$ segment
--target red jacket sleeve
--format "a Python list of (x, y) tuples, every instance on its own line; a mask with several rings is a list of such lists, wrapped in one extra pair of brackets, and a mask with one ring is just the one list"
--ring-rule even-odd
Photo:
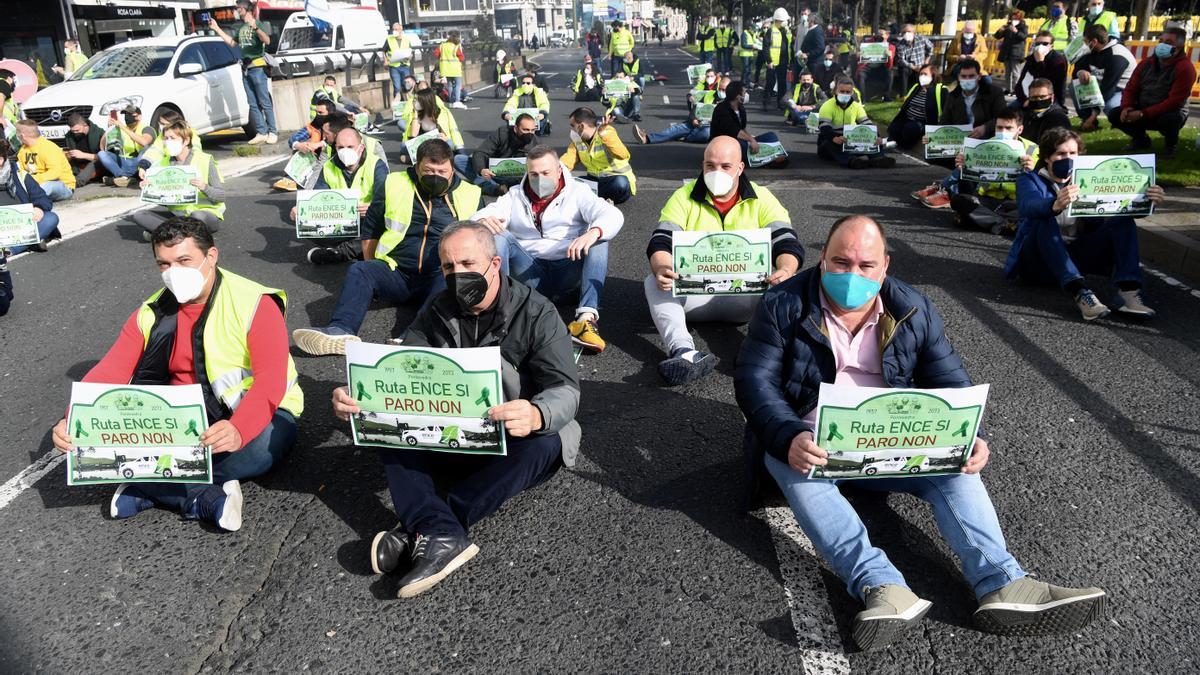
[(1152, 119), (1169, 112), (1180, 110), (1187, 106), (1193, 84), (1196, 82), (1196, 72), (1195, 68), (1185, 55), (1175, 63), (1175, 73), (1168, 96), (1163, 102), (1143, 109), (1143, 114), (1148, 118)]
[(251, 368), (254, 378), (254, 383), (244, 396), (230, 420), (241, 436), (243, 447), (257, 437), (270, 422), (287, 390), (287, 367), (289, 355), (288, 335), (283, 315), (275, 301), (269, 297), (264, 297), (260, 302), (247, 337)]
[(129, 316), (116, 340), (102, 359), (88, 371), (81, 381), (86, 382), (108, 384), (129, 384), (144, 349), (144, 340), (137, 324), (137, 311)]

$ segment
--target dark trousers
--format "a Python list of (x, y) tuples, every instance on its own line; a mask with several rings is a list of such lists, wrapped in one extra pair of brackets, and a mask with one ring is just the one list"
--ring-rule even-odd
[(1071, 242), (1064, 241), (1056, 221), (1046, 221), (1024, 241), (1020, 251), (1017, 270), (1020, 278), (1032, 283), (1055, 283), (1064, 288), (1074, 281), (1081, 281), (1086, 273), (1107, 276), (1115, 283), (1123, 282), (1141, 284), (1142, 278), (1139, 265), (1139, 253), (1136, 223), (1132, 217), (1117, 217), (1092, 219), (1081, 225), (1079, 235)]
[(753, 82), (757, 85), (760, 81), (761, 72), (764, 66), (764, 52), (760, 51), (755, 59), (754, 73)]
[[(475, 456), (424, 450), (388, 449), (380, 453), (398, 519), (407, 532), (429, 535), (464, 535), (471, 526), (495, 512), (505, 501), (551, 477), (561, 465), (561, 440), (557, 433), (520, 438), (506, 437), (507, 456)], [(435, 481), (448, 485), (443, 495), (439, 495)]]
[(279, 409), (265, 429), (256, 437), (234, 452), (213, 454), (213, 484), (135, 483), (126, 488), (126, 493), (151, 499), (157, 506), (179, 512), (186, 518), (197, 518), (196, 506), (197, 500), (206, 490), (217, 489), (225, 482), (232, 480), (243, 480), (265, 474), (293, 447), (297, 433), (296, 418), (288, 411)]
[(921, 122), (898, 114), (889, 125), (887, 129), (887, 137), (896, 143), (899, 148), (907, 150), (918, 145), (925, 134), (925, 125)]
[(446, 287), (440, 268), (431, 273), (419, 274), (398, 269), (393, 270), (382, 260), (356, 261), (349, 268), (335, 309), (329, 325), (340, 328), (354, 334), (358, 332), (373, 299), (377, 298), (386, 303), (398, 305), (413, 301), (424, 303)]
[[(902, 96), (906, 94), (911, 86), (917, 84), (919, 72), (911, 70), (908, 66), (901, 64), (895, 64), (893, 76), (893, 82), (897, 96)], [(891, 95), (892, 91), (890, 89), (887, 95)]]
[(786, 92), (787, 86), (788, 66), (785, 64), (777, 64), (776, 66), (767, 69), (763, 95), (763, 109), (767, 109), (769, 101), (773, 92), (777, 107), (781, 107)]
[(869, 64), (859, 72), (857, 79), (858, 86), (864, 101), (868, 100), (873, 97), (869, 91), (869, 84), (873, 82), (882, 82), (883, 86), (883, 96), (890, 96), (893, 86), (893, 71), (882, 64)]
[(97, 160), (77, 160), (71, 159), (70, 163), (75, 174), (77, 187), (81, 187), (86, 184), (92, 181), (107, 175), (107, 171), (100, 164)]
[(1163, 135), (1166, 148), (1175, 147), (1178, 143), (1180, 131), (1187, 122), (1189, 111), (1186, 106), (1180, 110), (1166, 113), (1150, 119), (1143, 117), (1136, 122), (1122, 122), (1120, 118), (1121, 108), (1117, 107), (1109, 111), (1108, 118), (1112, 126), (1119, 129), (1131, 137), (1134, 142), (1148, 146), (1152, 143), (1147, 131), (1156, 131)]

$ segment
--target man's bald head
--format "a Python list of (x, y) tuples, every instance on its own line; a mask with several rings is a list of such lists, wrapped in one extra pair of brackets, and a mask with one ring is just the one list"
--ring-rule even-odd
[(831, 228), (822, 253), (822, 261), (825, 272), (852, 272), (882, 282), (887, 270), (889, 259), (886, 251), (887, 239), (882, 227), (873, 219), (867, 216), (851, 215), (837, 220)]
[(704, 154), (704, 161), (706, 165), (711, 161), (715, 163), (735, 163), (740, 164), (741, 160), (741, 147), (737, 140), (728, 136), (720, 136), (711, 140), (706, 147)]

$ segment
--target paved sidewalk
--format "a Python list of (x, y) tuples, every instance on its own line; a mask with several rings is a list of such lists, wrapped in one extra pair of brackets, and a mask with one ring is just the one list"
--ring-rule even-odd
[[(58, 214), (61, 222), (59, 229), (65, 238), (96, 228), (101, 223), (148, 205), (140, 202), (138, 189), (113, 187), (94, 182), (77, 190), (72, 198), (54, 205), (54, 212)], [(282, 158), (287, 152), (286, 141), (282, 138), (277, 144), (257, 146), (261, 154), (242, 157), (234, 153), (236, 147), (245, 146), (243, 133), (238, 132), (223, 132), (202, 137), (202, 146), (217, 159), (222, 176), (228, 182), (230, 178), (241, 175)]]
[(1163, 272), (1178, 277), (1191, 284), (1200, 285), (1200, 187), (1168, 188), (1166, 204), (1152, 216), (1139, 220), (1139, 246), (1142, 260)]

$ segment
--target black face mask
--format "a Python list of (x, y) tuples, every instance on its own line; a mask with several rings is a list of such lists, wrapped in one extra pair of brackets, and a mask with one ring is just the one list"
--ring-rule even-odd
[(421, 188), (428, 194), (436, 197), (444, 195), (449, 189), (450, 182), (447, 178), (437, 175), (431, 174), (421, 175), (419, 180)]
[(471, 310), (482, 302), (488, 290), (488, 283), (486, 277), (478, 272), (469, 271), (447, 274), (445, 278), (448, 290), (452, 293), (461, 310), (465, 312)]
[(1028, 101), (1030, 109), (1036, 111), (1042, 111), (1050, 107), (1053, 101), (1049, 98), (1030, 98)]
[(536, 134), (534, 133), (523, 133), (515, 132), (515, 136), (521, 145), (527, 145), (533, 142), (535, 138)]

